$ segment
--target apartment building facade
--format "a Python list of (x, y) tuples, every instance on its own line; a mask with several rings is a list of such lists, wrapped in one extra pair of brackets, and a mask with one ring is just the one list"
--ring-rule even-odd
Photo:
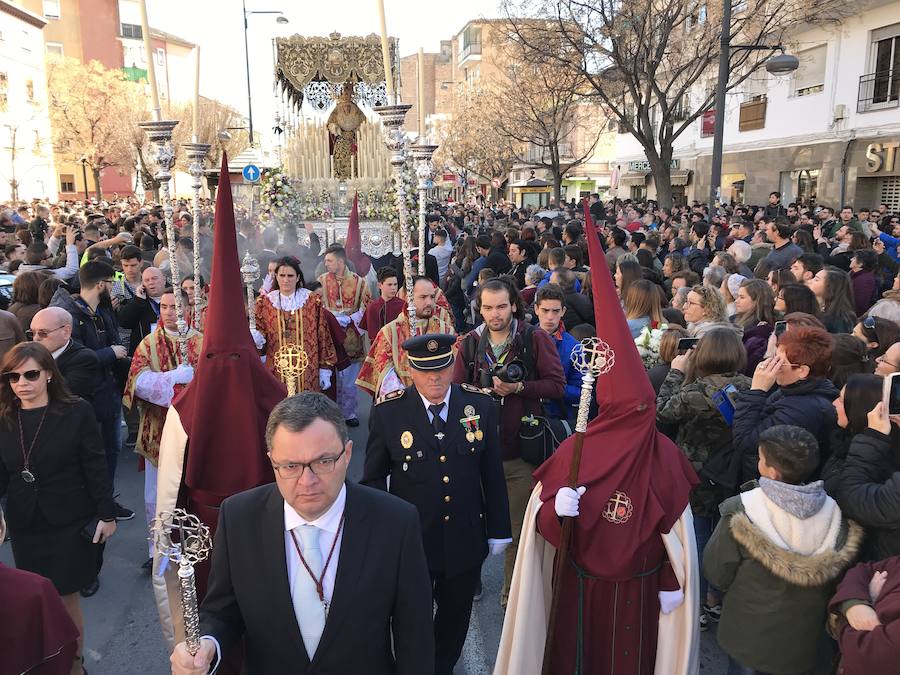
[[(858, 11), (837, 26), (808, 28), (794, 33), (784, 47), (800, 59), (800, 67), (792, 75), (775, 77), (761, 70), (753, 74), (739, 89), (726, 96), (721, 196), (724, 201), (764, 204), (770, 191), (780, 191), (785, 202), (802, 200), (837, 207), (847, 203), (861, 209), (883, 203), (900, 212), (900, 3), (896, 0), (857, 1)], [(676, 202), (706, 201), (709, 196), (715, 111), (706, 112), (676, 141), (672, 170)], [(656, 190), (643, 150), (632, 136), (619, 133), (616, 146), (616, 163), (621, 169), (618, 197), (654, 198)], [(698, 86), (698, 91), (714, 86), (715, 71)]]
[[(18, 0), (18, 5), (45, 20), (42, 51), (49, 55), (72, 57), (84, 63), (96, 60), (109, 69), (121, 69), (130, 80), (147, 83), (147, 64), (140, 18), (139, 0)], [(151, 28), (152, 49), (161, 104), (164, 115), (172, 105), (190, 100), (193, 93), (193, 44), (185, 39)], [(55, 159), (56, 172), (54, 183), (60, 199), (83, 199), (86, 192), (92, 195), (97, 189), (90, 171), (84, 172), (81, 164), (68, 157), (57, 155)], [(135, 189), (135, 173), (132, 167), (109, 167), (102, 171), (100, 181), (103, 194), (132, 194)]]

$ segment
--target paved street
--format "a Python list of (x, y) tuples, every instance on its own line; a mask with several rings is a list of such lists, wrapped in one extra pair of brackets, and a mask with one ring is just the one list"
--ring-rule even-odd
[[(124, 454), (120, 459), (117, 485), (121, 502), (138, 513), (134, 520), (121, 524), (111, 544), (107, 546), (99, 593), (81, 602), (86, 618), (86, 666), (90, 675), (164, 675), (169, 672), (167, 653), (160, 629), (148, 576), (139, 568), (146, 557), (146, 530), (142, 517), (143, 476), (135, 470), (136, 460)], [(502, 579), (502, 558), (489, 558), (483, 568), (484, 597), (475, 606), (463, 656), (455, 671), (459, 675), (485, 675), (491, 673), (502, 626), (503, 616), (498, 600)], [(367, 428), (368, 408), (367, 404), (360, 409), (361, 427), (350, 430), (355, 449), (349, 472), (352, 480), (361, 478)], [(702, 646), (702, 673), (712, 675), (725, 673), (725, 664), (712, 634), (704, 635)], [(8, 545), (0, 549), (0, 561), (12, 565), (11, 549)]]

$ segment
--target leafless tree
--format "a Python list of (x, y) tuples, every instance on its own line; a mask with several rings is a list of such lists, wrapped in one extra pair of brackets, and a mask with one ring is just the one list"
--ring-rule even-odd
[[(586, 82), (582, 95), (598, 100), (623, 132), (629, 133), (641, 144), (654, 177), (660, 206), (672, 206), (671, 169), (674, 141), (714, 104), (716, 69), (720, 52), (722, 3), (705, 0), (504, 0), (503, 9), (509, 31), (521, 46), (524, 60), (541, 65), (552, 63), (575, 72)], [(789, 37), (808, 26), (837, 22), (853, 9), (845, 0), (724, 0), (732, 2), (731, 43), (747, 45), (789, 45)], [(726, 91), (734, 90), (763, 65), (772, 52), (764, 50), (733, 49), (729, 56), (730, 74)]]

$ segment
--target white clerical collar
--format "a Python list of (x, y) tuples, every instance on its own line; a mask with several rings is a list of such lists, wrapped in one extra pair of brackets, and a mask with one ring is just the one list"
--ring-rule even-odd
[(62, 347), (52, 352), (51, 354), (54, 360), (58, 359), (59, 356), (68, 348), (71, 343), (71, 339), (69, 339)]
[[(312, 521), (308, 521), (301, 516), (285, 501), (284, 503), (284, 514), (285, 530), (290, 531), (302, 525), (311, 525), (325, 531), (333, 534), (337, 533), (344, 510), (346, 501), (346, 485), (343, 485), (335, 501), (323, 515)], [(305, 470), (310, 470), (308, 466)]]
[(275, 308), (290, 311), (301, 309), (304, 305), (311, 293), (308, 289), (302, 288), (298, 288), (294, 294), (289, 296), (281, 295), (279, 288), (269, 292), (266, 296)]

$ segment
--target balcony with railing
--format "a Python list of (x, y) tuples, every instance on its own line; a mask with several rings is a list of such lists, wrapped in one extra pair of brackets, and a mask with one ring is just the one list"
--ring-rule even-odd
[(767, 105), (767, 98), (763, 96), (758, 99), (741, 103), (739, 114), (739, 132), (763, 129), (765, 124)]
[[(546, 164), (550, 162), (550, 150), (546, 147), (540, 147), (533, 145), (529, 145), (522, 159), (527, 163), (532, 164)], [(575, 159), (571, 142), (559, 143), (558, 149), (561, 162), (565, 163)]]
[(459, 56), (459, 62), (462, 63), (471, 56), (476, 55), (480, 55), (482, 52), (482, 42), (473, 42), (464, 46)]
[(861, 76), (859, 82), (857, 109), (858, 113), (894, 108), (900, 106), (900, 69), (896, 68), (876, 72)]

